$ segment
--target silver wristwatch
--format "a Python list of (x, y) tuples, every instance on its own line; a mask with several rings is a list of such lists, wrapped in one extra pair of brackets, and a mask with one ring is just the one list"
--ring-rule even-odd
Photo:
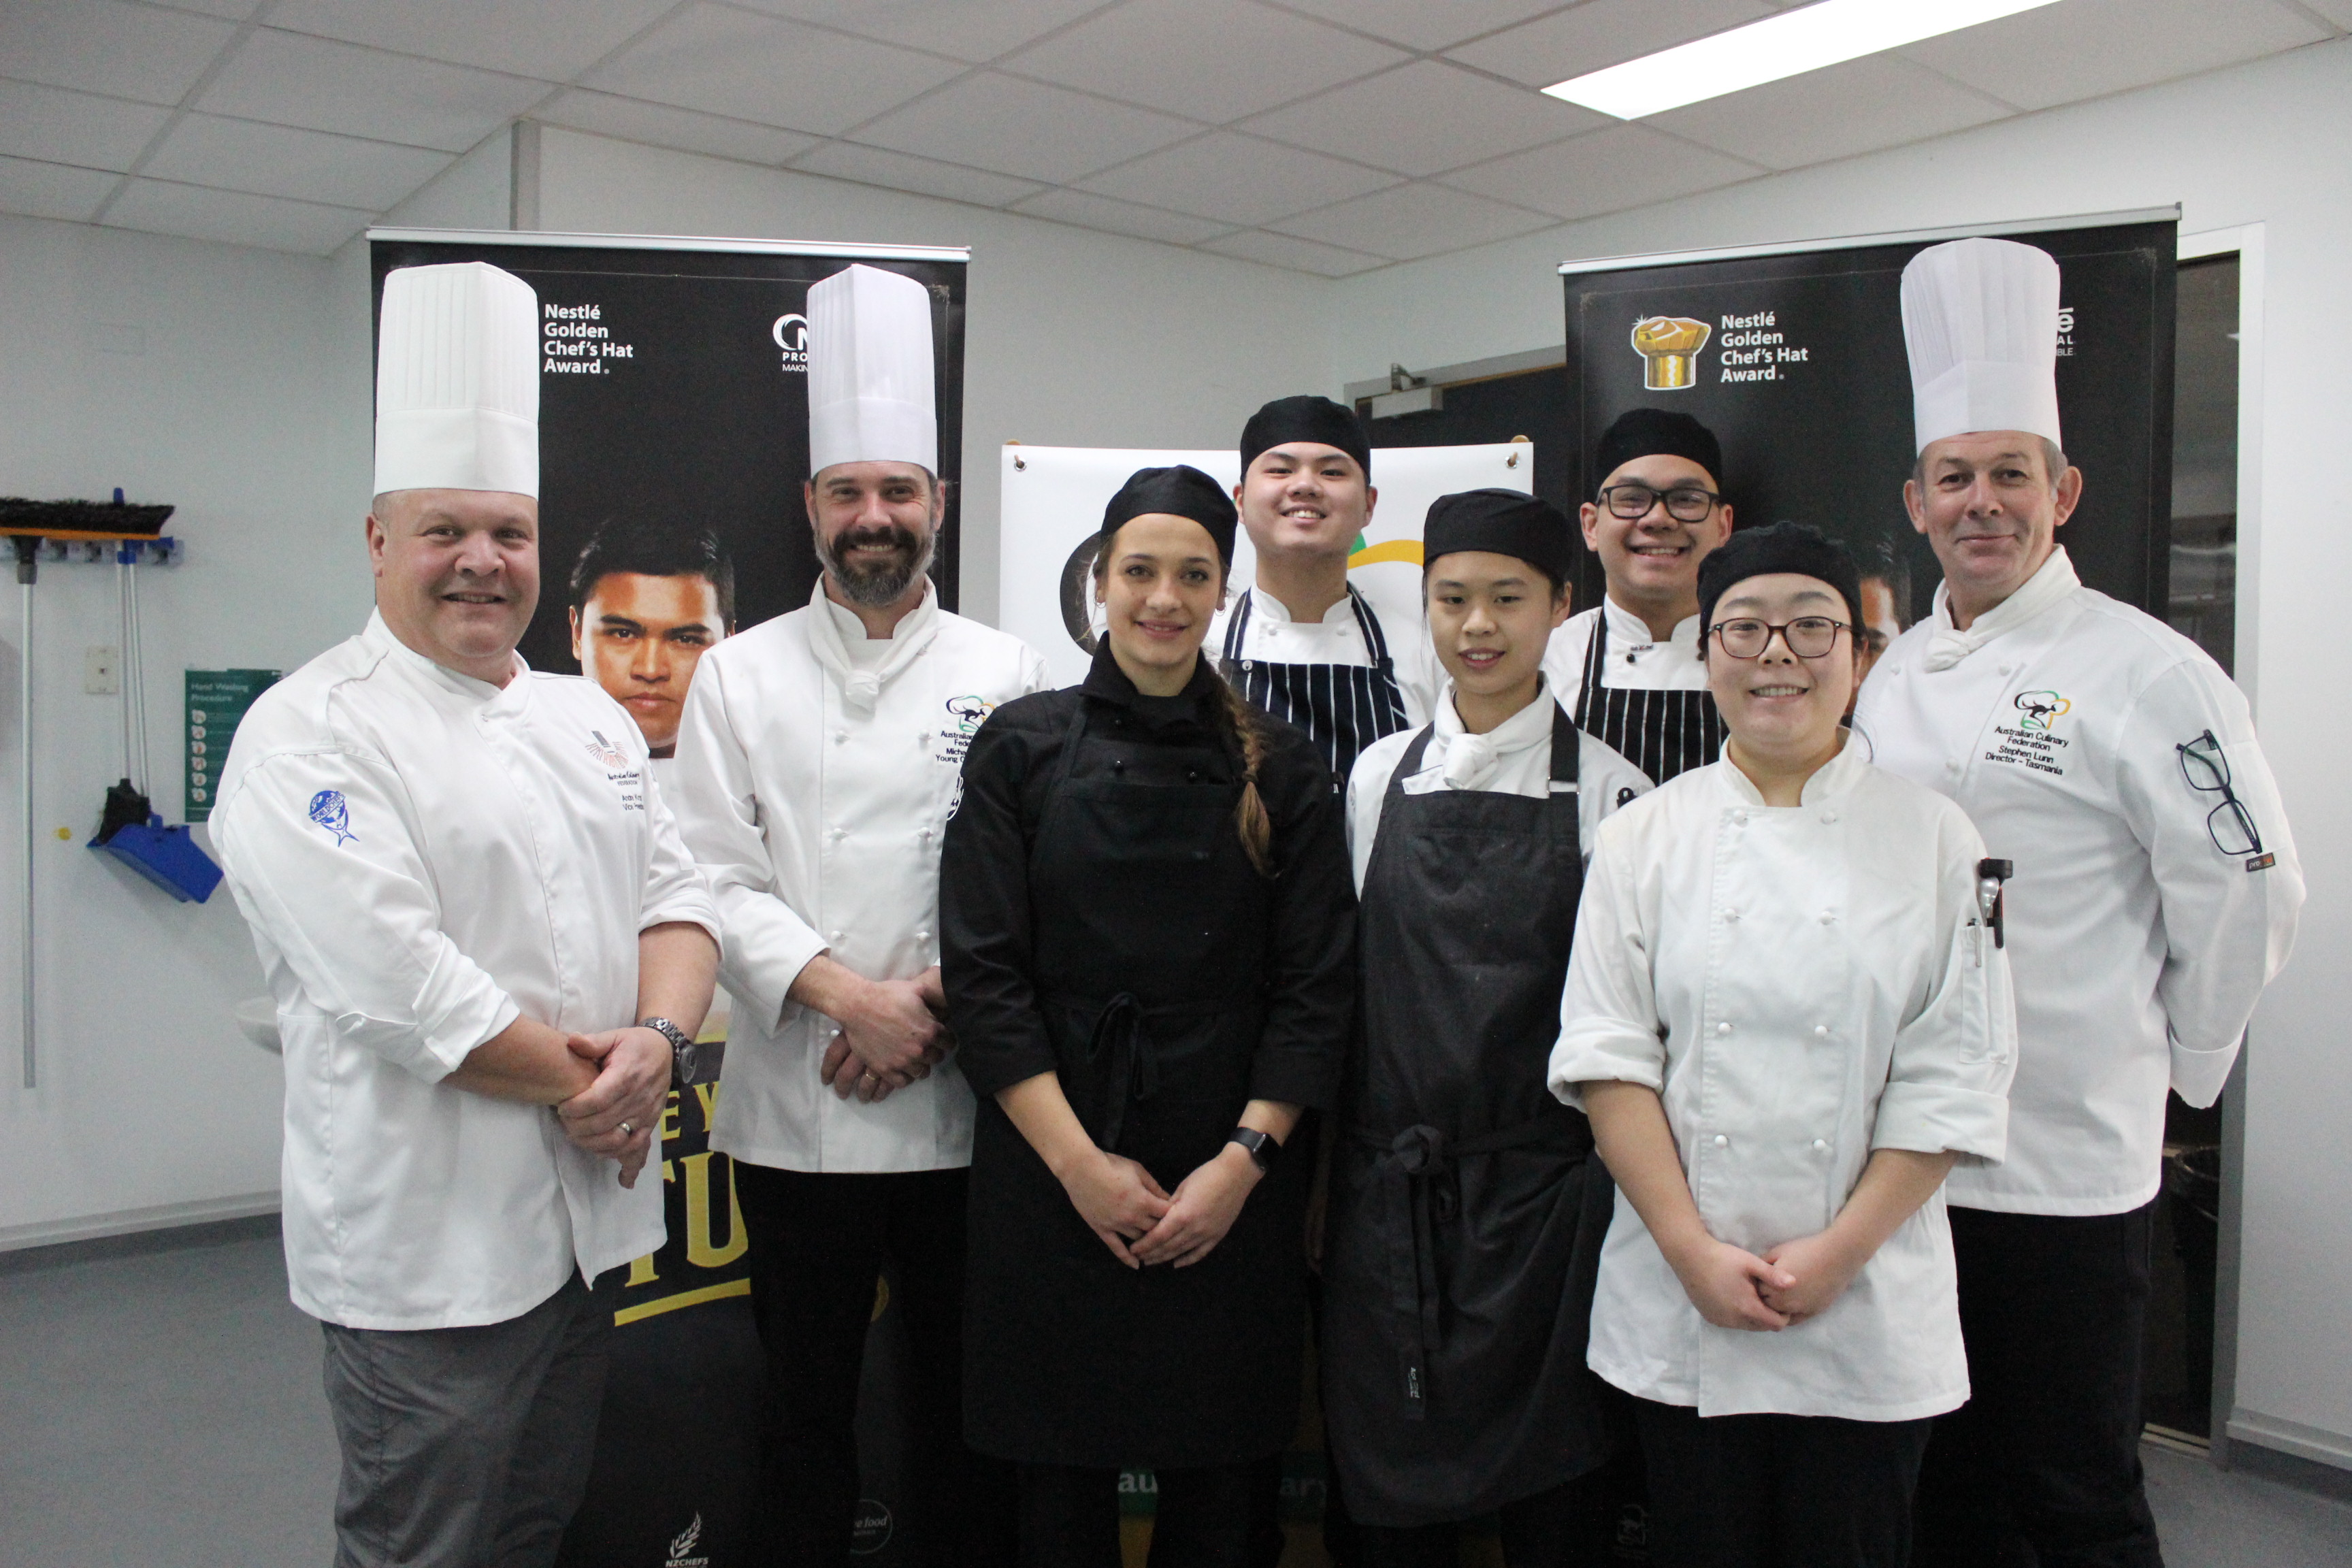
[(682, 1089), (693, 1083), (698, 1054), (696, 1043), (670, 1020), (656, 1016), (637, 1020), (637, 1026), (652, 1029), (664, 1037), (673, 1047), (673, 1068), (671, 1084), (673, 1088)]

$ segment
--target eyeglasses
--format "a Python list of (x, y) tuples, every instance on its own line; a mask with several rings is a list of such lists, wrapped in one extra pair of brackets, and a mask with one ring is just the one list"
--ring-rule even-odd
[(1646, 485), (1628, 482), (1603, 488), (1598, 497), (1614, 517), (1624, 520), (1637, 520), (1646, 515), (1663, 499), (1669, 516), (1682, 521), (1702, 521), (1722, 499), (1717, 493), (1692, 485), (1660, 490)]
[(2208, 833), (2216, 848), (2225, 855), (2256, 857), (2263, 854), (2262, 842), (2251, 816), (2233, 793), (2228, 760), (2210, 728), (2190, 742), (2176, 745), (2184, 776), (2193, 790), (2221, 793), (2222, 800), (2207, 817)]
[(1727, 655), (1742, 660), (1761, 658), (1777, 632), (1795, 656), (1808, 659), (1824, 657), (1835, 647), (1839, 632), (1848, 629), (1848, 624), (1822, 616), (1802, 616), (1779, 626), (1754, 618), (1738, 618), (1720, 623), (1710, 628)]

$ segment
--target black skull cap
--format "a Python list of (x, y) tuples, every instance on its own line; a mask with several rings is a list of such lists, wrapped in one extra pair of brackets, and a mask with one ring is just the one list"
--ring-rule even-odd
[(1161, 514), (1186, 518), (1200, 523), (1214, 542), (1221, 564), (1230, 568), (1239, 515), (1229, 494), (1214, 479), (1194, 467), (1181, 465), (1141, 468), (1131, 474), (1107, 505), (1101, 531), (1105, 544), (1121, 525), (1138, 516)]
[(1601, 436), (1596, 450), (1592, 482), (1596, 490), (1623, 464), (1643, 457), (1661, 454), (1681, 457), (1702, 467), (1719, 490), (1722, 483), (1722, 453), (1717, 436), (1695, 417), (1681, 411), (1638, 406), (1621, 415)]
[(1360, 421), (1351, 407), (1318, 395), (1304, 395), (1277, 399), (1265, 404), (1246, 423), (1240, 441), (1239, 453), (1244, 476), (1257, 457), (1272, 447), (1297, 440), (1335, 447), (1354, 458), (1370, 480), (1370, 447)]
[(1728, 541), (1701, 560), (1697, 585), (1703, 632), (1713, 626), (1716, 605), (1725, 593), (1745, 580), (1764, 574), (1792, 574), (1816, 578), (1836, 590), (1846, 602), (1849, 624), (1860, 625), (1860, 573), (1849, 551), (1811, 526), (1785, 521), (1766, 527), (1735, 531)]
[(1488, 552), (1521, 559), (1543, 574), (1556, 588), (1569, 580), (1574, 563), (1575, 533), (1566, 517), (1554, 506), (1531, 495), (1506, 489), (1488, 488), (1444, 495), (1431, 504), (1425, 521), (1423, 543), (1425, 574), (1445, 555), (1460, 552)]

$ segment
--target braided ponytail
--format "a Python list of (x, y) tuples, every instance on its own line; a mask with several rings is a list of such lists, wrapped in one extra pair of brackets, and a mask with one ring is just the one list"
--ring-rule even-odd
[(1266, 735), (1256, 713), (1231, 683), (1220, 678), (1218, 681), (1222, 700), (1217, 709), (1224, 741), (1243, 767), (1243, 789), (1234, 812), (1235, 826), (1244, 851), (1258, 874), (1270, 879), (1275, 874), (1271, 844), (1271, 823), (1257, 785), (1258, 772), (1264, 760)]

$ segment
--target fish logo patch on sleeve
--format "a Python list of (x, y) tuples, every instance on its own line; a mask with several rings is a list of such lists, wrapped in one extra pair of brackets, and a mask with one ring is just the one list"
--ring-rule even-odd
[(355, 840), (356, 836), (349, 830), (349, 814), (346, 799), (341, 792), (331, 789), (318, 792), (310, 802), (307, 814), (310, 820), (334, 835), (339, 845)]

